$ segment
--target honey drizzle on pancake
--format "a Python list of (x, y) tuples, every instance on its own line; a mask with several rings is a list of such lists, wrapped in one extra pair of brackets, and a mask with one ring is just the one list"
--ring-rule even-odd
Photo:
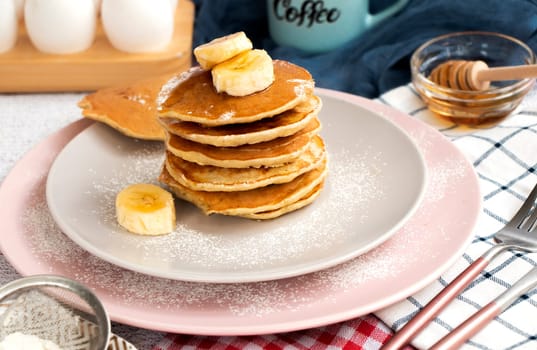
[(211, 72), (195, 68), (184, 74), (168, 81), (161, 90), (157, 99), (159, 116), (175, 118), (185, 121), (191, 121), (211, 126), (249, 122), (272, 116), (292, 108), (301, 102), (313, 92), (314, 83), (310, 73), (303, 68), (285, 61), (275, 60), (274, 64), (275, 82), (265, 90), (247, 96), (235, 97), (222, 93), (217, 93), (212, 83)]

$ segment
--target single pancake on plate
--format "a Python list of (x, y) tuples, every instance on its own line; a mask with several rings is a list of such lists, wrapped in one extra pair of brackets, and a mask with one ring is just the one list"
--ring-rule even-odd
[(158, 122), (156, 98), (163, 84), (170, 79), (170, 75), (162, 76), (133, 83), (123, 86), (111, 87), (100, 89), (83, 97), (78, 103), (84, 117), (104, 123), (126, 135), (131, 137), (148, 140), (165, 140), (165, 133), (162, 125)]
[(309, 193), (295, 202), (281, 208), (273, 210), (258, 212), (250, 214), (243, 214), (242, 217), (258, 220), (263, 220), (272, 219), (283, 215), (290, 212), (295, 211), (308, 205), (318, 198), (324, 185), (324, 181), (318, 185)]
[(237, 216), (245, 216), (260, 213), (274, 211), (290, 206), (311, 194), (318, 185), (322, 184), (326, 176), (326, 157), (319, 167), (301, 175), (289, 182), (281, 184), (276, 184), (245, 191), (221, 192), (195, 191), (177, 183), (164, 166), (158, 180), (167, 185), (176, 196), (192, 203), (198, 207), (206, 214), (217, 214)]
[(275, 80), (270, 86), (261, 91), (239, 97), (217, 92), (213, 85), (211, 72), (195, 67), (186, 72), (174, 77), (164, 84), (157, 99), (159, 117), (174, 118), (183, 121), (193, 122), (208, 126), (217, 126), (231, 124), (248, 123), (276, 115), (293, 108), (306, 99), (313, 93), (314, 83), (312, 76), (306, 69), (285, 61), (273, 60)]
[(198, 123), (190, 122), (184, 122), (174, 118), (160, 118), (160, 121), (165, 129), (170, 133), (194, 142), (211, 145), (219, 147), (233, 147), (246, 144), (253, 144), (272, 140), (277, 138), (291, 135), (297, 132), (308, 124), (311, 120), (317, 116), (322, 106), (321, 98), (312, 95), (311, 96), (293, 108), (270, 118), (265, 118), (251, 123), (231, 124), (220, 126), (208, 127)]
[(185, 160), (203, 165), (210, 165), (227, 168), (267, 167), (274, 166), (278, 166), (296, 159), (305, 151), (312, 137), (319, 132), (321, 125), (318, 119), (314, 118), (303, 129), (292, 135), (278, 138), (273, 140), (255, 144), (250, 144), (234, 147), (217, 147), (193, 142), (168, 133), (166, 143), (166, 149), (178, 157)]
[(187, 188), (198, 191), (210, 191), (214, 192), (219, 191), (224, 192), (243, 191), (275, 184), (289, 182), (301, 175), (315, 168), (319, 167), (326, 155), (323, 140), (318, 136), (314, 136), (308, 146), (305, 152), (300, 155), (295, 161), (276, 167), (242, 168), (229, 168), (217, 167), (209, 165), (200, 165), (196, 163), (190, 162), (178, 157), (167, 151), (166, 156), (165, 167), (172, 178), (177, 182)]

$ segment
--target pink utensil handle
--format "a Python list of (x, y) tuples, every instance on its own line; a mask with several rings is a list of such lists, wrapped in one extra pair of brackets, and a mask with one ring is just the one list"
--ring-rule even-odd
[(398, 332), (395, 334), (383, 348), (383, 350), (395, 350), (400, 349), (410, 341), (414, 337), (435, 317), (439, 314), (446, 305), (450, 302), (477, 276), (482, 272), (491, 260), (483, 256), (481, 256), (460, 274), (445, 288), (437, 295), (413, 318)]
[(494, 318), (501, 313), (502, 309), (494, 300), (481, 309), (460, 325), (454, 330), (431, 347), (430, 350), (444, 350), (457, 349), (468, 339), (477, 333)]

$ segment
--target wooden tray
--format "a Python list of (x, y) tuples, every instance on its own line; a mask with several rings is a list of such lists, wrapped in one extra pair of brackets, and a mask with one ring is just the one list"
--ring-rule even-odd
[(194, 4), (188, 0), (180, 0), (175, 18), (175, 29), (172, 41), (165, 51), (148, 54), (131, 54), (120, 51), (111, 46), (103, 31), (99, 20), (95, 43), (87, 50), (81, 53), (65, 55), (46, 54), (38, 51), (31, 43), (26, 33), (24, 23), (20, 24), (18, 40), (15, 46), (12, 50), (0, 55), (0, 92), (48, 92), (71, 91), (89, 91), (112, 85), (117, 85), (164, 74), (184, 71), (191, 66), (192, 39), (194, 16)]

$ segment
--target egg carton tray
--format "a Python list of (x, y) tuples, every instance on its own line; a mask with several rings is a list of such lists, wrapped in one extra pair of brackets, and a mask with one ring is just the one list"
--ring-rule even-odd
[(0, 54), (0, 92), (47, 92), (92, 91), (104, 87), (120, 85), (139, 80), (186, 70), (191, 66), (192, 61), (191, 57), (194, 16), (194, 4), (188, 0), (180, 0), (176, 12), (173, 38), (169, 45), (161, 52), (138, 54), (126, 53), (116, 49), (111, 45), (104, 32), (100, 20), (97, 26), (95, 41), (89, 49), (81, 53), (60, 55), (49, 54), (38, 51), (32, 44), (26, 32), (24, 22), (20, 23), (17, 41), (13, 49), (5, 53)]

